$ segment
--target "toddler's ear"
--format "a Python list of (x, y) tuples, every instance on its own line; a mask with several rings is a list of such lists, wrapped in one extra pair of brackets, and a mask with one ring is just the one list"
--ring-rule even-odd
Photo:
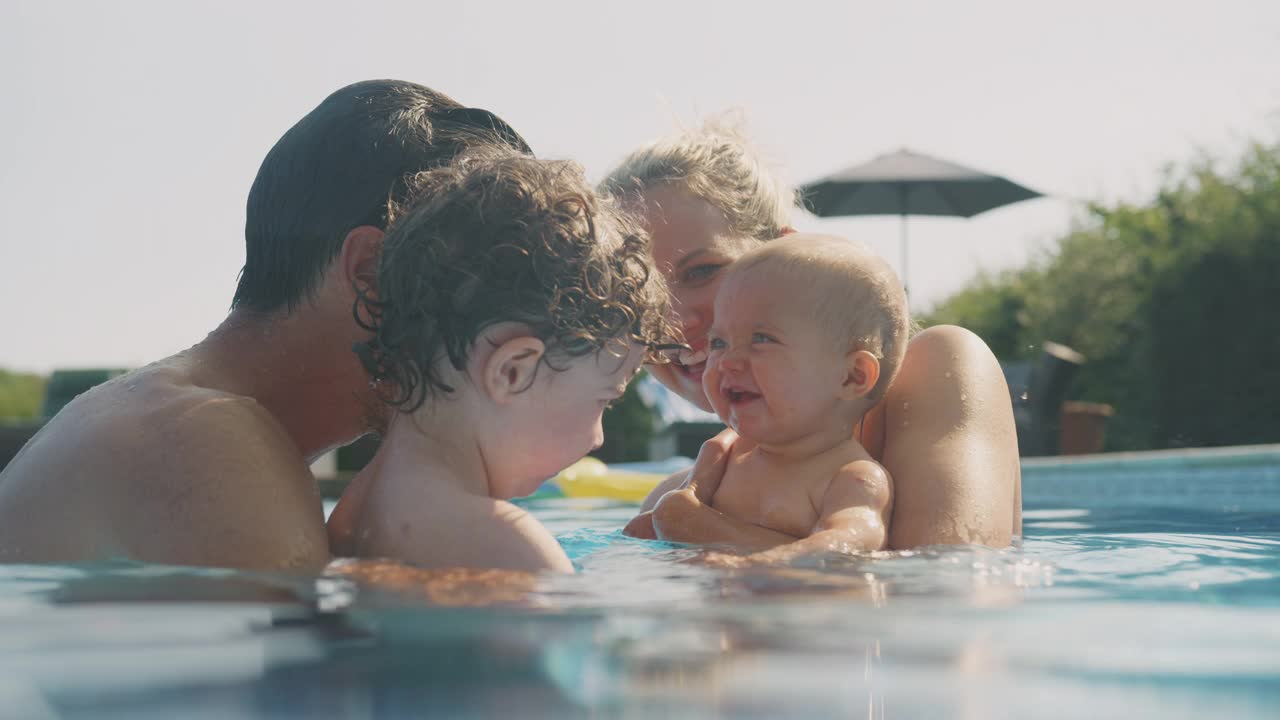
[(847, 354), (846, 374), (841, 389), (841, 398), (852, 399), (866, 396), (874, 389), (879, 379), (880, 367), (878, 359), (872, 354), (865, 350), (857, 350)]
[(545, 344), (540, 340), (531, 336), (517, 336), (502, 341), (489, 355), (484, 364), (483, 371), (483, 387), (491, 400), (500, 405), (508, 404), (519, 394), (531, 385), (538, 369), (538, 365), (545, 353)]

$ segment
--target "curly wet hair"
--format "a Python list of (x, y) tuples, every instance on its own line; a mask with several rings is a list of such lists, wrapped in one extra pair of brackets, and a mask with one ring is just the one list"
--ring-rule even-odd
[(455, 391), (444, 379), (444, 360), (460, 371), (465, 368), (471, 348), (488, 326), (504, 321), (520, 322), (548, 346), (543, 362), (555, 371), (557, 361), (609, 350), (624, 358), (630, 341), (654, 349), (673, 341), (676, 332), (668, 321), (668, 291), (652, 263), (648, 238), (641, 225), (607, 198), (592, 191), (577, 163), (546, 160), (493, 149), (470, 154), (445, 167), (420, 173), (411, 178), (412, 200), (392, 209), (392, 222), (379, 259), (376, 289), (357, 286), (356, 321), (373, 336), (354, 348), (386, 403), (412, 413), (430, 398)]

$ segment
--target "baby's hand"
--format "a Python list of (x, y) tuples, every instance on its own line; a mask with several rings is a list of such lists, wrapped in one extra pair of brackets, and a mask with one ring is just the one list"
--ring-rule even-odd
[(716, 436), (704, 442), (693, 467), (690, 471), (684, 487), (693, 489), (696, 498), (704, 505), (711, 506), (713, 498), (723, 478), (731, 450), (738, 437), (732, 429), (727, 428)]

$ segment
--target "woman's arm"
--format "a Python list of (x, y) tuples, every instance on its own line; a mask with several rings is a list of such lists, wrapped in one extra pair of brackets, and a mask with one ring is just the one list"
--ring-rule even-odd
[(894, 480), (895, 499), (888, 546), (903, 550), (924, 545), (977, 543), (999, 547), (1008, 545), (1020, 522), (1020, 467), (1011, 399), (999, 364), (984, 342), (970, 331), (954, 326), (938, 326), (921, 332), (910, 342), (901, 368), (883, 403), (884, 446), (881, 461)]

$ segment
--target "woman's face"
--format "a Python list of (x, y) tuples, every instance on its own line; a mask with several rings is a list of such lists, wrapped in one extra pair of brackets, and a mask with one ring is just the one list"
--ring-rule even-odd
[(679, 362), (649, 368), (650, 372), (670, 389), (705, 410), (714, 411), (704, 393), (702, 379), (706, 358), (707, 332), (713, 320), (713, 305), (723, 269), (757, 241), (733, 236), (722, 213), (705, 201), (671, 187), (656, 187), (644, 192), (644, 212), (651, 234), (655, 264), (669, 283), (676, 320), (692, 353), (682, 355)]

